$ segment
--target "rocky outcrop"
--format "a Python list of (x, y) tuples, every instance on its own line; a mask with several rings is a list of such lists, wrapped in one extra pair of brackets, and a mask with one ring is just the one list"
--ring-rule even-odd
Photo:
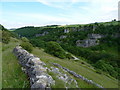
[(92, 46), (99, 45), (99, 39), (103, 37), (102, 35), (98, 34), (88, 34), (88, 38), (83, 40), (78, 40), (76, 41), (76, 45), (82, 47), (88, 47)]
[(20, 46), (16, 46), (13, 51), (13, 52), (18, 59), (19, 60), (19, 64), (21, 64), (22, 68), (23, 71), (28, 75), (30, 82), (31, 88), (37, 88), (41, 89), (50, 88), (51, 85), (55, 83), (55, 82), (50, 75), (47, 74), (47, 71), (45, 66), (46, 64), (42, 62), (39, 58), (34, 56), (34, 55), (29, 53)]
[(78, 40), (76, 41), (76, 45), (82, 47), (88, 47), (92, 46), (99, 45), (99, 40), (95, 39), (86, 39), (82, 40)]
[(64, 29), (64, 33), (69, 33), (69, 29)]
[(43, 36), (47, 35), (49, 32), (45, 32), (47, 31), (43, 32), (42, 34), (37, 34), (35, 35), (36, 37)]
[(76, 88), (78, 88), (78, 84), (76, 80), (74, 79), (72, 78), (74, 77), (72, 77), (66, 73), (67, 72), (63, 69), (61, 72), (59, 68), (53, 67), (51, 67), (47, 70), (50, 72), (52, 72), (57, 76), (55, 77), (63, 81), (64, 83), (65, 88), (72, 88), (70, 87), (71, 85), (74, 86)]
[(96, 83), (91, 80), (89, 80), (83, 76), (78, 74), (77, 73), (66, 68), (61, 66), (62, 65), (60, 65), (56, 63), (52, 63), (53, 65), (63, 69), (67, 71), (67, 72), (71, 74), (75, 77), (79, 78), (85, 81), (90, 84), (92, 84), (99, 88), (104, 88), (102, 86)]
[(65, 35), (61, 35), (60, 38), (61, 39), (67, 38), (67, 36)]
[(93, 34), (88, 34), (88, 38), (93, 39), (97, 39), (102, 38), (102, 35), (98, 34), (95, 34), (91, 33)]

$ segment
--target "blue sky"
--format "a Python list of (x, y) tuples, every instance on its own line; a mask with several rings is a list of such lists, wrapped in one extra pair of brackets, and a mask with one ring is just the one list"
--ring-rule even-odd
[(0, 4), (0, 13), (1, 19), (0, 17), (1, 24), (5, 26), (7, 28), (16, 28), (26, 26), (39, 26), (56, 24), (60, 25), (73, 24), (81, 24), (99, 22), (112, 21), (110, 20), (117, 19), (118, 17), (118, 1), (120, 0), (2, 0), (2, 2)]

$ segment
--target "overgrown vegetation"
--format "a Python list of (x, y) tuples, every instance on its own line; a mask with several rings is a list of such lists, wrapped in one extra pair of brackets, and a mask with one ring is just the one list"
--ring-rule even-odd
[(72, 58), (71, 54), (66, 52), (57, 42), (51, 41), (49, 42), (47, 42), (46, 45), (45, 52), (46, 52), (53, 55), (62, 59), (66, 58), (70, 58), (68, 59)]
[(11, 32), (9, 31), (0, 24), (0, 29), (2, 32), (2, 42), (6, 44), (8, 44), (10, 40), (10, 36), (11, 37), (19, 38), (18, 37), (14, 32)]
[(23, 37), (22, 37), (21, 41), (22, 39), (22, 41), (20, 45), (23, 47), (21, 48), (23, 48), (29, 52), (31, 53), (33, 49), (33, 46), (32, 45), (27, 38)]
[(58, 43), (51, 41), (52, 42), (48, 42), (46, 45), (45, 51), (48, 53), (49, 53), (55, 56), (63, 59), (66, 58), (66, 54), (64, 50)]

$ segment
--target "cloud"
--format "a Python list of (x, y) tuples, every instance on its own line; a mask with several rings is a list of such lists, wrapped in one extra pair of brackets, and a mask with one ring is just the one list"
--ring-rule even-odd
[(1, 0), (1, 2), (35, 2), (35, 0)]
[[(40, 13), (31, 13), (33, 14), (29, 13), (8, 13), (10, 14), (5, 13), (11, 17), (12, 18), (8, 19), (7, 19), (3, 17), (1, 21), (2, 21), (1, 24), (6, 25), (4, 26), (10, 28), (11, 26), (14, 27), (18, 27), (18, 26), (20, 27), (25, 26), (29, 26), (31, 25), (34, 26), (32, 25), (37, 26), (45, 25), (54, 24), (61, 24), (62, 25), (72, 23), (77, 21), (66, 17), (54, 16), (46, 14)], [(13, 18), (14, 18), (14, 20), (10, 20)]]
[[(56, 13), (54, 12), (56, 11), (50, 11), (54, 13), (50, 14), (48, 14), (44, 12), (33, 13), (32, 11), (28, 13), (17, 13), (13, 12), (5, 13), (6, 17), (5, 17), (3, 13), (3, 19), (4, 19), (2, 23), (7, 27), (16, 27), (27, 26), (31, 25), (38, 26), (52, 24), (59, 24), (63, 25), (68, 24), (75, 24), (90, 23), (106, 21), (111, 21), (113, 19), (117, 19), (118, 17), (117, 12), (118, 14), (118, 0), (55, 0), (57, 1), (53, 0), (33, 0), (35, 1), (43, 4), (49, 7), (58, 8), (55, 10), (60, 9), (61, 9), (60, 12)], [(8, 16), (12, 18), (7, 18)], [(12, 22), (9, 22), (10, 21)]]
[(35, 0), (43, 4), (48, 6), (62, 9), (67, 10), (68, 9), (73, 5), (78, 2), (87, 2), (89, 0)]

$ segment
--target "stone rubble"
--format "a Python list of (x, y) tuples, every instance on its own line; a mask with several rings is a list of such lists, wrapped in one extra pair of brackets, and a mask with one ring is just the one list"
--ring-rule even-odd
[[(68, 88), (70, 87), (68, 85), (74, 84), (77, 89), (78, 87), (78, 85), (77, 81), (65, 73), (59, 71), (61, 70), (57, 69), (59, 68), (51, 67), (52, 68), (47, 70), (50, 72), (52, 72), (56, 74), (57, 76), (56, 77), (61, 80), (65, 82), (65, 87)], [(64, 69), (63, 68), (63, 70), (64, 70)]]
[(71, 74), (75, 77), (79, 78), (85, 81), (90, 84), (92, 84), (98, 87), (99, 88), (104, 88), (102, 86), (96, 83), (91, 80), (89, 80), (83, 76), (75, 73), (75, 72), (68, 69), (64, 67), (63, 67), (60, 65), (56, 63), (52, 63), (53, 65), (63, 69), (67, 71), (67, 72)]
[(43, 89), (48, 88), (52, 87), (50, 86), (55, 84), (55, 82), (51, 76), (47, 74), (46, 67), (44, 67), (46, 64), (42, 62), (39, 58), (34, 56), (34, 55), (29, 53), (20, 46), (16, 46), (13, 51), (13, 52), (18, 59), (19, 60), (19, 64), (21, 64), (22, 68), (21, 68), (23, 72), (24, 72), (28, 75), (30, 82), (31, 88), (37, 88), (41, 89), (41, 88)]

